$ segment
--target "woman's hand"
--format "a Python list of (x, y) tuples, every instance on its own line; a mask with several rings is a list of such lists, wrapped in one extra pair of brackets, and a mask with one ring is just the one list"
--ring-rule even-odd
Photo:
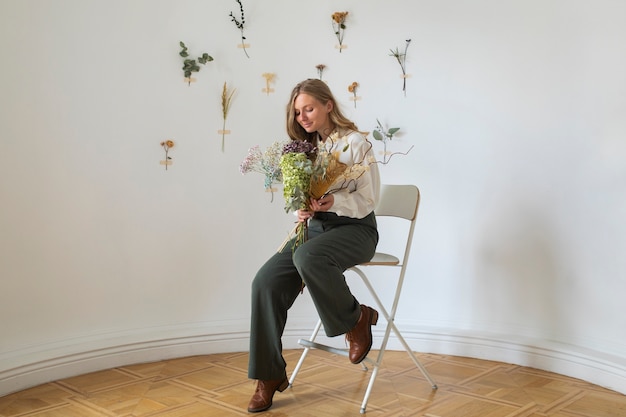
[(319, 199), (315, 199), (311, 198), (310, 201), (311, 210), (315, 212), (321, 212), (330, 210), (334, 203), (334, 197), (331, 193)]
[(298, 222), (302, 223), (307, 221), (309, 218), (313, 217), (313, 213), (314, 214), (312, 211), (304, 210), (297, 210), (297, 214)]
[(299, 222), (305, 222), (309, 219), (312, 218), (315, 212), (320, 212), (327, 211), (333, 206), (334, 202), (334, 197), (332, 194), (323, 197), (319, 199), (310, 198), (310, 210), (299, 210), (296, 212), (297, 216)]

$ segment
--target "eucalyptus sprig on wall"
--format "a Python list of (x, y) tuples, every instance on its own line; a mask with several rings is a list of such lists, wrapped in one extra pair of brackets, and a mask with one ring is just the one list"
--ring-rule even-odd
[(394, 152), (392, 153), (387, 151), (387, 142), (392, 140), (394, 135), (401, 129), (399, 127), (395, 127), (387, 129), (383, 126), (379, 119), (376, 119), (377, 125), (374, 129), (372, 133), (375, 140), (383, 142), (383, 160), (380, 162), (383, 164), (387, 164), (393, 155), (399, 154), (406, 155), (412, 150), (413, 146), (411, 146), (407, 152)]
[(391, 141), (394, 134), (400, 130), (400, 128), (396, 127), (385, 129), (381, 123), (377, 118), (377, 125), (373, 131), (373, 135), (374, 139), (383, 142), (383, 148), (384, 146), (383, 155), (383, 161), (386, 163), (388, 155), (387, 148), (387, 141)]
[(184, 73), (185, 80), (190, 87), (191, 82), (196, 81), (190, 76), (195, 72), (199, 72), (200, 68), (199, 64), (207, 65), (205, 64), (213, 60), (213, 57), (206, 52), (199, 56), (195, 59), (189, 58), (188, 48), (186, 46), (181, 40), (179, 44), (181, 48), (179, 55), (184, 58), (183, 65), (182, 69)]

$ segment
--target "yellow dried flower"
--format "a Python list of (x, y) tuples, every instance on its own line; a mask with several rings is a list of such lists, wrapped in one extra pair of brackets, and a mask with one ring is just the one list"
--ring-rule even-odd
[(263, 73), (262, 75), (266, 80), (267, 83), (270, 83), (274, 81), (275, 75), (274, 73)]
[(274, 73), (264, 73), (261, 75), (265, 78), (266, 82), (266, 87), (264, 90), (267, 94), (268, 95), (273, 91), (270, 87), (270, 85), (273, 81), (274, 83), (275, 75)]
[(320, 199), (329, 189), (334, 182), (343, 175), (347, 168), (347, 166), (339, 161), (339, 152), (332, 153), (324, 152), (320, 152), (317, 157), (316, 164), (316, 168), (311, 178), (310, 193), (311, 198)]

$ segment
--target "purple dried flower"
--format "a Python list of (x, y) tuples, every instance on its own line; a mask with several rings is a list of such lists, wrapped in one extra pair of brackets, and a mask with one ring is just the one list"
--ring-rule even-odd
[(315, 151), (316, 147), (311, 143), (307, 141), (296, 140), (292, 140), (292, 141), (286, 144), (283, 148), (283, 154), (292, 153), (302, 153), (309, 154)]

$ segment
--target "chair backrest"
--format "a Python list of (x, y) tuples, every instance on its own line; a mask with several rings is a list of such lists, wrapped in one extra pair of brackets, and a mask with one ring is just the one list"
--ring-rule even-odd
[(381, 186), (379, 204), (375, 210), (376, 216), (390, 216), (403, 218), (411, 221), (415, 219), (419, 205), (420, 199), (420, 193), (418, 188), (414, 185), (395, 185), (383, 184)]
[(420, 201), (420, 193), (418, 188), (414, 185), (396, 185), (382, 184), (381, 189), (379, 203), (375, 211), (376, 217), (394, 217), (409, 221), (409, 226), (406, 238), (406, 245), (400, 259), (394, 255), (378, 252), (374, 256), (371, 261), (366, 263), (368, 265), (388, 265), (401, 266), (402, 270), (398, 289), (402, 286), (402, 281), (404, 277), (404, 269), (408, 260), (415, 228), (416, 218)]

